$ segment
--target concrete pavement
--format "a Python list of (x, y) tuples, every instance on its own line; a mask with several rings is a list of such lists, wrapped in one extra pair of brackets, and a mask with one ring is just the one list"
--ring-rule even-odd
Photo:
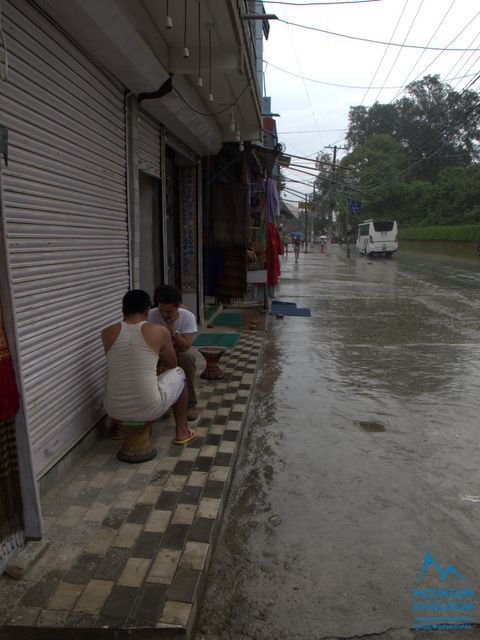
[[(14, 580), (5, 575), (0, 580), (0, 639), (26, 638), (30, 639), (134, 637), (139, 638), (188, 638), (194, 623), (236, 459), (264, 334), (260, 331), (243, 331), (237, 345), (225, 354), (220, 365), (226, 377), (218, 382), (199, 379), (199, 438), (184, 447), (172, 445), (173, 419), (161, 420), (154, 425), (152, 441), (158, 452), (157, 458), (143, 464), (131, 465), (118, 461), (115, 455), (119, 445), (104, 435), (63, 477), (58, 487), (42, 500), (48, 550), (22, 580)], [(198, 353), (200, 372), (205, 364)]]

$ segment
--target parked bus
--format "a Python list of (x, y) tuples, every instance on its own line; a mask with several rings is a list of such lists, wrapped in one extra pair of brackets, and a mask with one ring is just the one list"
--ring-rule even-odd
[(378, 221), (368, 220), (358, 225), (358, 233), (356, 243), (357, 250), (360, 254), (369, 255), (381, 255), (390, 256), (398, 250), (398, 233), (396, 221)]

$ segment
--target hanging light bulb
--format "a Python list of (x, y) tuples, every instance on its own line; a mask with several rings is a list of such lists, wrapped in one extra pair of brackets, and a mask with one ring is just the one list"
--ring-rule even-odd
[(168, 29), (172, 29), (173, 27), (173, 23), (172, 19), (169, 14), (169, 4), (168, 0), (167, 0), (166, 7), (165, 27)]
[(241, 141), (241, 135), (239, 127), (237, 126), (236, 130), (236, 134), (235, 139), (238, 143), (239, 142)]
[(208, 81), (209, 89), (208, 101), (213, 103), (214, 99), (212, 91), (212, 33), (210, 28), (209, 31), (209, 77)]
[(201, 68), (202, 64), (201, 55), (202, 40), (201, 35), (201, 4), (200, 0), (199, 0), (198, 5), (198, 47), (199, 49), (198, 64), (197, 87), (202, 88), (203, 86), (203, 81), (201, 75)]
[(239, 146), (239, 151), (242, 152), (244, 151), (244, 144), (243, 139), (240, 139)]
[(230, 116), (229, 128), (231, 132), (234, 132), (236, 127), (235, 128), (235, 123), (233, 111), (232, 109)]
[(189, 50), (187, 46), (187, 0), (185, 0), (184, 17), (184, 42), (183, 57), (185, 58), (189, 58)]

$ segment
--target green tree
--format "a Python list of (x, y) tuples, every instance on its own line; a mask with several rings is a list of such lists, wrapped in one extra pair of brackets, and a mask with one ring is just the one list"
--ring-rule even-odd
[(388, 134), (377, 134), (368, 138), (364, 144), (356, 148), (349, 154), (342, 159), (340, 166), (345, 176), (343, 186), (338, 189), (340, 210), (344, 212), (344, 204), (349, 199), (362, 200), (362, 218), (392, 218), (400, 219), (406, 209), (408, 198), (408, 189), (403, 175), (407, 160), (405, 152), (401, 144)]
[(465, 167), (480, 159), (480, 120), (479, 97), (477, 92), (469, 90), (458, 92), (435, 76), (428, 76), (407, 86), (405, 96), (390, 104), (375, 104), (369, 108), (358, 106), (351, 107), (349, 117), (349, 127), (347, 135), (347, 143), (354, 149), (365, 144), (370, 137), (376, 134), (388, 134), (401, 144), (406, 154), (408, 170), (407, 179), (434, 181), (440, 172), (446, 167), (455, 166)]

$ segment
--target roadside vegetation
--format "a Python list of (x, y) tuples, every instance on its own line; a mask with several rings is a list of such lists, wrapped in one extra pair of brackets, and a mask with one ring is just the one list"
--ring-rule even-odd
[[(361, 219), (378, 218), (395, 218), (399, 224), (401, 238), (413, 240), (444, 240), (458, 242), (480, 241), (480, 93), (468, 88), (459, 92), (440, 80), (438, 76), (426, 76), (421, 80), (411, 83), (403, 96), (387, 104), (376, 103), (370, 107), (352, 105), (349, 116), (349, 126), (346, 139), (349, 151), (336, 166), (327, 171), (320, 170), (316, 181), (316, 209), (327, 221), (333, 206), (340, 212), (340, 222), (344, 221), (348, 199), (362, 201)], [(333, 161), (329, 154), (321, 153), (318, 157), (319, 161)]]

